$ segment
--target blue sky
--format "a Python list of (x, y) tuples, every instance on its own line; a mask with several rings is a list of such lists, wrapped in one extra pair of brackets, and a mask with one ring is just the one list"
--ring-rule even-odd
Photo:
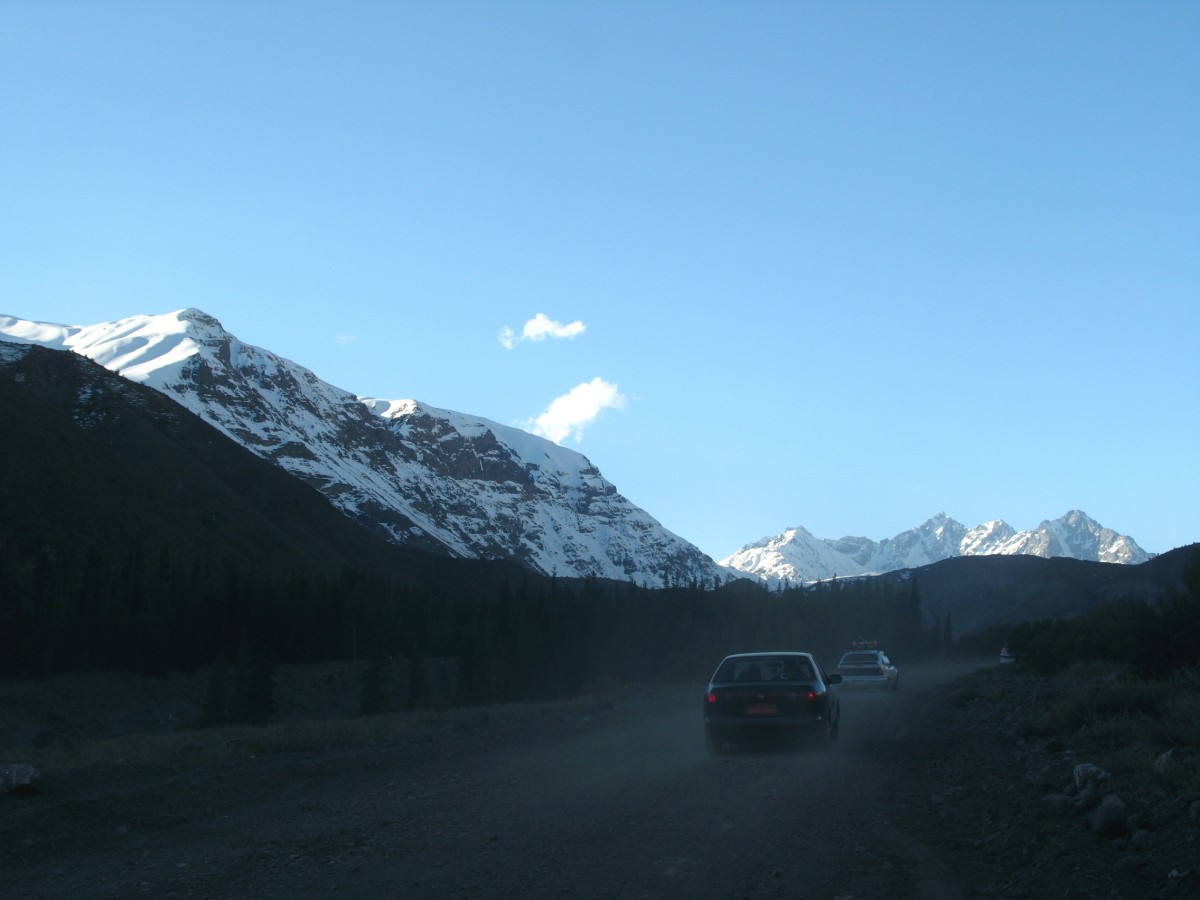
[(1179, 2), (193, 2), (7, 2), (0, 20), (0, 313), (76, 325), (197, 306), (244, 341), (268, 348), (365, 397), (408, 398), (541, 431), (584, 454), (631, 500), (715, 558), (796, 524), (822, 537), (890, 537), (942, 511), (969, 526), (1000, 517), (1019, 530), (1079, 508), (1157, 553), (1200, 539), (1200, 4)]

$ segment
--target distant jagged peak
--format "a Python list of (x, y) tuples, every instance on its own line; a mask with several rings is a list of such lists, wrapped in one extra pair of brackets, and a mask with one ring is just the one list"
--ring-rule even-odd
[(1012, 539), (1016, 534), (1015, 530), (1002, 519), (998, 518), (967, 529), (960, 543), (960, 551), (962, 555), (989, 555), (997, 553), (996, 547)]
[(1077, 509), (1072, 509), (1054, 521), (1073, 528), (1085, 529), (1091, 531), (1095, 531), (1104, 530), (1102, 526), (1085, 512)]
[(1013, 531), (1012, 527), (1002, 518), (997, 518), (980, 524), (969, 529), (970, 533), (995, 534)]
[(772, 584), (785, 579), (814, 581), (829, 577), (863, 575), (917, 567), (953, 557), (983, 555), (1033, 555), (1129, 564), (1143, 563), (1151, 558), (1131, 538), (1101, 525), (1081, 510), (1073, 509), (1057, 519), (1044, 521), (1034, 530), (1017, 532), (1001, 518), (968, 528), (943, 512), (895, 536), (876, 541), (865, 538), (817, 539), (798, 525), (750, 544), (720, 562)]
[(965, 526), (945, 513), (939, 512), (924, 523), (916, 530), (923, 534), (927, 534), (940, 541), (958, 541), (965, 530)]
[(737, 551), (725, 559), (731, 559), (739, 553), (744, 553), (757, 550), (774, 550), (792, 543), (805, 541), (807, 539), (816, 540), (810, 532), (801, 526), (790, 526), (777, 534), (764, 536), (755, 541), (745, 544)]
[(172, 313), (163, 314), (167, 316), (174, 315), (180, 322), (190, 322), (200, 326), (214, 328), (223, 332), (224, 328), (216, 317), (211, 315), (204, 311), (194, 307), (189, 307)]
[(808, 529), (797, 525), (788, 527), (782, 534), (772, 537), (767, 537), (762, 539), (762, 546), (777, 546), (813, 538), (812, 534)]

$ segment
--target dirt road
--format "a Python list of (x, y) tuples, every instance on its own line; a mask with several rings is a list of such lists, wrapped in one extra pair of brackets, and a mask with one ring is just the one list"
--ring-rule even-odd
[(844, 693), (841, 737), (829, 751), (755, 750), (712, 757), (705, 749), (700, 722), (701, 687), (641, 688), (567, 717), (552, 714), (514, 730), (482, 722), (429, 740), (379, 749), (276, 756), (221, 767), (199, 764), (141, 771), (99, 767), (46, 786), (34, 799), (0, 798), (4, 897), (159, 897), (600, 898), (957, 898), (988, 877), (967, 854), (952, 851), (929, 814), (932, 767), (917, 704), (925, 689), (976, 666), (908, 666), (899, 694)]

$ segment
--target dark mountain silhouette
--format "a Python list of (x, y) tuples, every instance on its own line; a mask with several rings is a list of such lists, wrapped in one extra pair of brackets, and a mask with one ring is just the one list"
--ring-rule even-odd
[(525, 573), (516, 565), (451, 559), (389, 544), (346, 517), (314, 489), (243, 448), (163, 394), (124, 379), (79, 354), (0, 343), (0, 418), (0, 558), (10, 567), (62, 573), (81, 569), (89, 556), (121, 558), (135, 546), (186, 563), (213, 564), (226, 559), (262, 572), (333, 573), (349, 566), (409, 581), (435, 578), (458, 581)]
[(936, 624), (949, 616), (956, 636), (980, 631), (993, 626), (1079, 615), (1115, 600), (1135, 598), (1157, 601), (1171, 591), (1184, 590), (1184, 566), (1200, 545), (1192, 545), (1167, 552), (1139, 565), (1091, 562), (1067, 558), (998, 555), (949, 558), (926, 566), (876, 576), (883, 585), (916, 581), (927, 619)]

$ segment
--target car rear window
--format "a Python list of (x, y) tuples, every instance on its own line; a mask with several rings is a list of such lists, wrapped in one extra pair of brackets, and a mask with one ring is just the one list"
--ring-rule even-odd
[(725, 660), (714, 677), (716, 681), (724, 683), (733, 682), (812, 681), (815, 676), (811, 665), (807, 659), (794, 657), (764, 655)]
[(869, 653), (849, 653), (844, 655), (839, 665), (849, 665), (878, 664), (878, 657), (876, 653), (873, 652)]

